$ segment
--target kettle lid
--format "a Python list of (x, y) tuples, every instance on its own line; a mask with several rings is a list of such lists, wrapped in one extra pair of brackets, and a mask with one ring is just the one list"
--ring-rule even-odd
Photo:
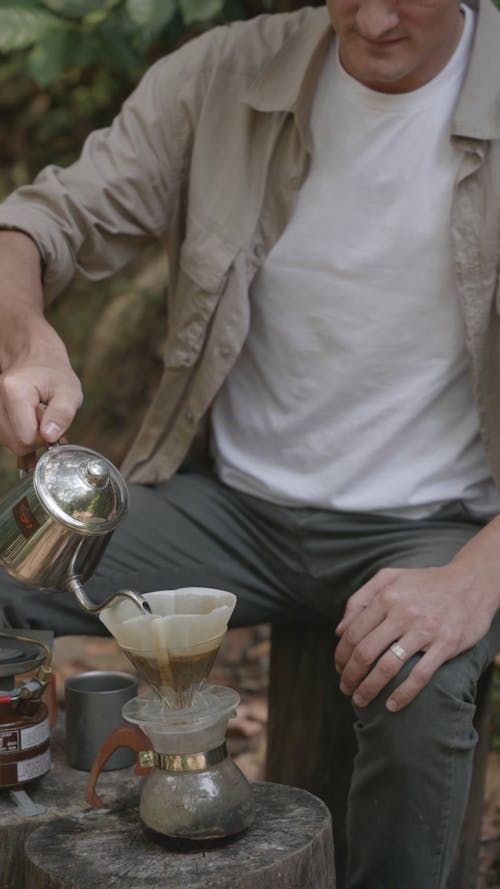
[(84, 447), (60, 444), (49, 448), (39, 459), (35, 467), (33, 483), (35, 492), (47, 513), (60, 523), (83, 534), (100, 535), (114, 530), (122, 521), (128, 511), (128, 493), (126, 484), (120, 473), (112, 463), (97, 452)]

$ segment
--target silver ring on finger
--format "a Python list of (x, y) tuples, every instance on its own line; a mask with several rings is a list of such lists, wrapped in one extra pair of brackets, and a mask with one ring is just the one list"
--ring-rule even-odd
[(390, 650), (403, 664), (407, 661), (409, 656), (405, 649), (397, 642), (395, 642), (390, 646)]

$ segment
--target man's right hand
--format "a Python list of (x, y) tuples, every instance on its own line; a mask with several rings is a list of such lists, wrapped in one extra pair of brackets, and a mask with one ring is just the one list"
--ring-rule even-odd
[[(69, 427), (82, 401), (82, 392), (79, 380), (71, 366), (63, 343), (47, 322), (43, 321), (43, 329), (37, 337), (36, 347), (27, 355), (17, 358), (0, 375), (0, 442), (18, 455), (26, 454), (46, 444), (50, 444), (61, 438)], [(40, 405), (47, 406), (41, 413)]]

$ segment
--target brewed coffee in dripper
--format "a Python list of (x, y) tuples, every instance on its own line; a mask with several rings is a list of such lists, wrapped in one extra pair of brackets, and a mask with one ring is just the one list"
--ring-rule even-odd
[(202, 588), (184, 588), (177, 590), (157, 591), (143, 595), (152, 612), (140, 614), (127, 600), (120, 601), (100, 613), (100, 618), (134, 665), (140, 675), (168, 708), (181, 709), (190, 707), (209, 674), (227, 630), (228, 623), (236, 602), (234, 594), (218, 590)]

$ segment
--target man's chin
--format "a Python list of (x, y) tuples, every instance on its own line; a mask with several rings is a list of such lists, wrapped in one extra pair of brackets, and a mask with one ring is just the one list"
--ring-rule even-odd
[(365, 65), (358, 65), (356, 69), (353, 68), (349, 73), (357, 80), (369, 88), (379, 92), (397, 93), (411, 91), (419, 85), (412, 76), (412, 71), (403, 65), (385, 64), (367, 64)]

